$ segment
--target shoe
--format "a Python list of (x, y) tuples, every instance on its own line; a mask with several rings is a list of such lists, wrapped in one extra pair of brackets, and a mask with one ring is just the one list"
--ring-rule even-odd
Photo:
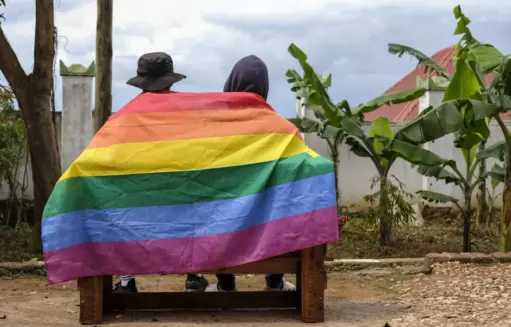
[(221, 287), (218, 283), (216, 283), (208, 286), (205, 290), (205, 292), (235, 292), (238, 290), (235, 288), (231, 290), (226, 290)]
[(136, 293), (138, 292), (135, 279), (131, 279), (126, 286), (122, 286), (121, 282), (116, 283), (113, 288), (113, 292), (116, 293)]
[(203, 291), (208, 287), (209, 283), (208, 281), (203, 275), (199, 274), (188, 274), (187, 277), (185, 284), (185, 292), (201, 292)]
[(280, 287), (276, 288), (270, 288), (266, 286), (264, 290), (267, 291), (296, 291), (296, 286), (293, 284), (289, 282), (287, 282), (283, 277)]

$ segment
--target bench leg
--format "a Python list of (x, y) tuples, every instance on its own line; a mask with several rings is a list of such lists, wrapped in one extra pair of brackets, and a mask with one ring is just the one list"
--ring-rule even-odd
[(302, 290), (301, 303), (301, 314), (303, 322), (311, 323), (324, 322), (324, 285), (325, 281), (324, 260), (324, 250), (323, 246), (317, 246), (312, 248), (302, 250), (301, 277)]
[(103, 314), (107, 313), (112, 311), (111, 294), (112, 294), (113, 286), (113, 276), (109, 275), (104, 275), (106, 276), (102, 276), (103, 282), (102, 281), (103, 293)]
[[(323, 247), (323, 261), (325, 261), (327, 255), (328, 247), (327, 249), (327, 244), (324, 244)], [(326, 290), (328, 286), (328, 281), (327, 274), (325, 271), (324, 276), (324, 289)]]
[(94, 277), (80, 278), (78, 281), (78, 285), (80, 293), (80, 324), (101, 324), (103, 319), (103, 276), (96, 276)]

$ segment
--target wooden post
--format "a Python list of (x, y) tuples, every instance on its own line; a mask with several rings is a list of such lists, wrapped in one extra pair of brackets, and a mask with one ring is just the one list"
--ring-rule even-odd
[(103, 276), (96, 276), (94, 277), (79, 278), (78, 282), (80, 293), (80, 324), (101, 324), (103, 319)]
[(303, 322), (313, 323), (322, 322), (324, 321), (324, 284), (325, 280), (324, 261), (324, 249), (322, 245), (302, 250), (301, 279), (302, 288), (301, 305), (301, 313)]
[(112, 31), (113, 9), (113, 0), (97, 0), (97, 16), (96, 39), (96, 77), (95, 100), (95, 106), (94, 110), (95, 116), (95, 131), (98, 131), (108, 119), (112, 111)]
[[(301, 259), (300, 257), (300, 261), (298, 265), (297, 264), (296, 279), (296, 290), (297, 302), (297, 306), (300, 312), (301, 312), (302, 298), (302, 272)], [(300, 255), (301, 257), (301, 253), (300, 251)]]
[(107, 275), (102, 277), (103, 281), (102, 283), (103, 291), (103, 314), (107, 313), (112, 311), (111, 294), (112, 296), (113, 288), (113, 278), (111, 275)]
[[(328, 250), (327, 244), (324, 244), (323, 247), (323, 262), (326, 259)], [(325, 271), (324, 276), (324, 288), (326, 291), (327, 287), (327, 282), (328, 284), (327, 275), (327, 274)]]

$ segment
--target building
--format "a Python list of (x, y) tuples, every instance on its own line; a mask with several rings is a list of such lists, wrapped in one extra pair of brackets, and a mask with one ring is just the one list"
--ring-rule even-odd
[[(382, 116), (387, 117), (392, 122), (402, 122), (412, 120), (418, 116), (419, 112), (419, 99), (417, 99), (406, 103), (387, 105), (365, 115), (365, 118), (370, 121)], [(412, 89), (416, 87), (418, 78), (425, 81), (432, 77), (437, 75), (431, 72), (425, 73), (424, 66), (420, 66), (410, 72), (385, 92), (384, 94), (408, 90)], [(455, 72), (454, 59), (456, 52), (455, 46), (451, 46), (440, 50), (432, 56), (433, 60), (452, 75)], [(494, 72), (485, 76), (485, 81), (488, 85), (494, 77)], [(501, 115), (504, 120), (511, 120), (511, 112), (508, 112)]]

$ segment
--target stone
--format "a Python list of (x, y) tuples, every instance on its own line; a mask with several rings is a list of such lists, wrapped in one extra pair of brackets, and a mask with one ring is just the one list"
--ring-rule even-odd
[(482, 253), (471, 253), (472, 262), (475, 263), (483, 264), (487, 264), (494, 263), (495, 260), (494, 259), (491, 255), (489, 255)]
[(336, 259), (335, 258), (334, 263), (349, 264), (373, 264), (382, 262), (380, 260), (372, 259)]
[(472, 258), (471, 253), (467, 253), (463, 252), (462, 253), (456, 254), (453, 255), (450, 261), (453, 261), (463, 263), (470, 263), (472, 262)]
[(511, 253), (495, 252), (490, 255), (498, 262), (505, 263), (510, 263), (511, 261)]
[(429, 267), (431, 267), (433, 263), (442, 263), (449, 262), (451, 259), (451, 254), (447, 253), (430, 253), (425, 256), (424, 261), (424, 266)]
[(394, 273), (390, 270), (386, 269), (364, 269), (359, 272), (358, 275), (362, 276), (381, 277), (389, 276), (393, 274)]

